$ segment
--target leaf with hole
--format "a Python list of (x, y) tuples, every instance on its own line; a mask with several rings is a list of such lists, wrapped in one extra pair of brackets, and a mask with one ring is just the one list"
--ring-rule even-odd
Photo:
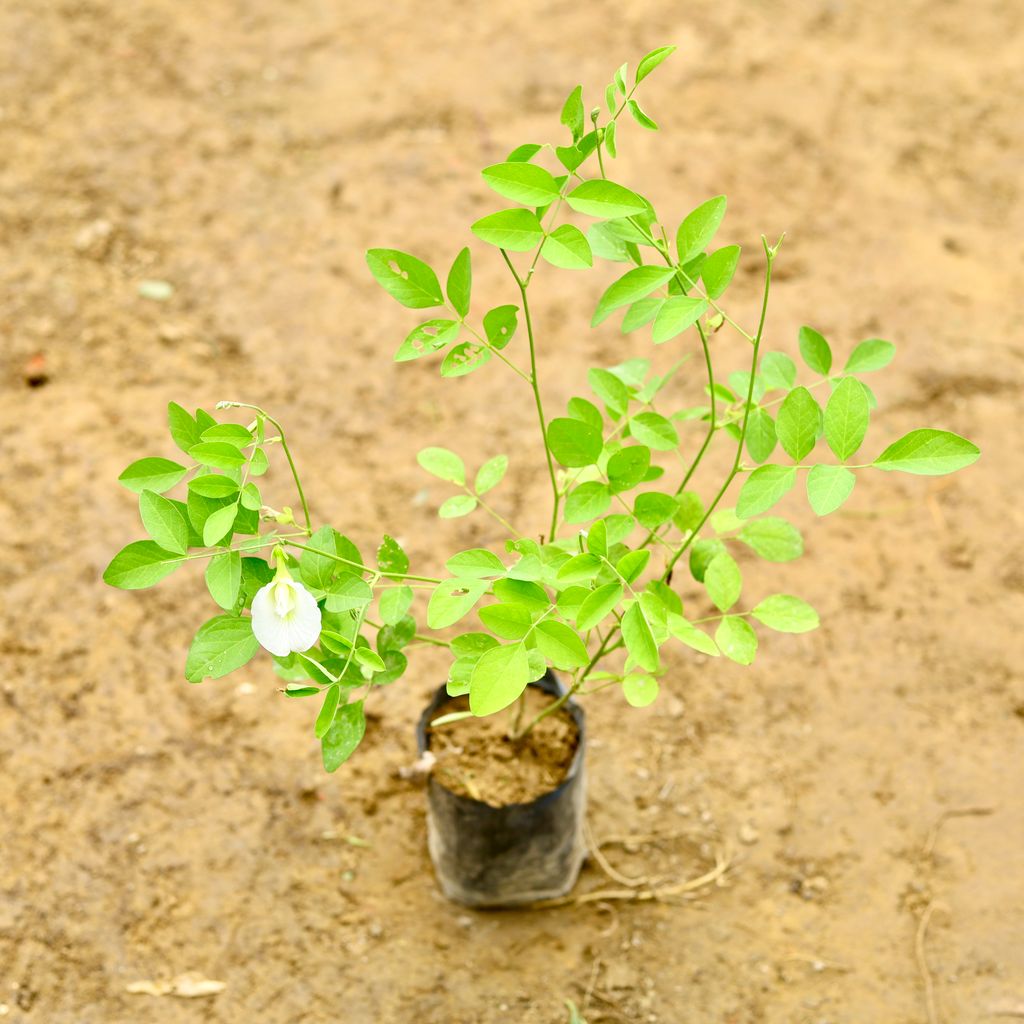
[(445, 300), (436, 274), (426, 263), (411, 255), (398, 250), (375, 247), (366, 253), (367, 264), (376, 281), (398, 302), (408, 308), (426, 308), (443, 305)]
[(434, 590), (428, 603), (427, 614), (427, 624), (432, 629), (443, 629), (462, 619), (473, 607), (489, 586), (486, 580), (467, 578), (458, 578), (442, 581)]
[(438, 351), (457, 339), (461, 329), (458, 322), (448, 319), (432, 319), (414, 328), (405, 339), (395, 354), (394, 361), (401, 362), (414, 360)]

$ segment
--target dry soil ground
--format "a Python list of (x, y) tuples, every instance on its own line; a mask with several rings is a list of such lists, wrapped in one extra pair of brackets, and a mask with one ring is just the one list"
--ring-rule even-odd
[[(374, 5), (274, 0), (5, 0), (0, 6), (0, 523), (3, 539), (0, 732), (0, 1013), (20, 1024), (148, 1022), (558, 1023), (571, 996), (592, 1022), (911, 1024), (929, 1019), (914, 935), (931, 904), (924, 954), (945, 1024), (1024, 1016), (1021, 618), (1024, 592), (1019, 442), (1022, 379), (1021, 6), (1003, 0), (558, 3)], [(422, 444), (455, 442), (471, 461), (534, 442), (531, 408), (496, 362), (468, 381), (440, 382), (434, 366), (389, 362), (411, 319), (370, 282), (361, 253), (370, 244), (398, 244), (444, 263), (468, 237), (465, 225), (493, 207), (476, 173), (520, 141), (551, 139), (566, 90), (581, 80), (595, 101), (613, 67), (669, 40), (681, 48), (645, 90), (662, 135), (626, 126), (616, 177), (644, 188), (673, 217), (720, 190), (730, 194), (729, 232), (755, 257), (758, 233), (787, 233), (767, 343), (792, 353), (799, 323), (815, 323), (842, 353), (868, 335), (896, 340), (899, 360), (877, 386), (885, 441), (926, 422), (972, 436), (985, 452), (975, 469), (949, 480), (866, 478), (846, 511), (814, 524), (795, 495), (783, 509), (809, 528), (806, 559), (752, 576), (752, 585), (799, 591), (822, 610), (821, 632), (768, 641), (751, 671), (674, 654), (669, 688), (650, 710), (626, 714), (617, 696), (591, 701), (591, 787), (594, 833), (683, 835), (608, 853), (621, 871), (691, 876), (708, 867), (700, 836), (719, 836), (737, 855), (725, 883), (682, 905), (588, 906), (536, 913), (470, 914), (438, 897), (426, 856), (422, 791), (395, 776), (413, 757), (412, 723), (443, 666), (419, 656), (407, 680), (382, 694), (362, 756), (332, 778), (321, 773), (306, 705), (282, 702), (265, 659), (230, 679), (191, 688), (181, 678), (185, 647), (206, 610), (199, 575), (182, 573), (142, 596), (107, 590), (98, 580), (106, 561), (137, 529), (135, 503), (114, 477), (140, 451), (169, 454), (162, 411), (170, 398), (195, 406), (234, 396), (262, 402), (288, 423), (316, 510), (369, 546), (388, 523), (427, 573), (452, 549), (500, 539), (482, 520), (437, 525), (433, 509), (445, 493), (414, 466)], [(586, 325), (603, 277), (540, 285), (541, 370), (552, 407), (579, 389), (583, 367), (646, 352), (648, 342)], [(540, 528), (546, 483), (538, 462), (521, 458), (500, 495), (507, 513)], [(204, 999), (129, 993), (126, 987), (191, 972), (225, 985)], [(478, 293), (511, 302), (502, 272), (479, 250)], [(753, 316), (758, 284), (753, 271), (732, 287), (736, 315)], [(24, 364), (44, 352), (50, 382), (28, 389)], [(139, 295), (139, 281), (157, 278), (175, 287), (165, 303)], [(970, 807), (991, 814), (947, 819), (928, 856), (922, 850), (941, 815)], [(580, 889), (604, 882), (590, 867)]]

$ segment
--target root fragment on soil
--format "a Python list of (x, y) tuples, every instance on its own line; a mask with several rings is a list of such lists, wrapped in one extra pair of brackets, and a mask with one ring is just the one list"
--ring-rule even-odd
[(936, 821), (929, 833), (925, 844), (922, 850), (922, 856), (929, 859), (933, 853), (941, 830), (944, 824), (951, 819), (962, 817), (974, 817), (987, 816), (994, 813), (995, 808), (991, 807), (978, 806), (947, 810), (942, 813)]
[(715, 866), (701, 875), (691, 879), (664, 884), (650, 884), (646, 881), (635, 887), (620, 889), (599, 889), (579, 894), (540, 901), (530, 905), (532, 909), (550, 909), (567, 906), (579, 906), (588, 904), (617, 901), (624, 902), (670, 902), (711, 886), (722, 880), (734, 862), (732, 854), (726, 845), (716, 845), (714, 853)]
[(194, 973), (185, 973), (167, 981), (142, 980), (127, 984), (125, 989), (128, 994), (148, 995), (160, 997), (169, 995), (184, 998), (197, 998), (217, 995), (225, 989), (226, 982), (208, 979)]

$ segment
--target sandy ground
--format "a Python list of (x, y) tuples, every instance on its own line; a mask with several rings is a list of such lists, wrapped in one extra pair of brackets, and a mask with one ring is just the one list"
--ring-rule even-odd
[[(1024, 725), (1020, 640), (1024, 593), (1019, 435), (1022, 378), (1021, 9), (1007, 0), (719, 3), (346, 5), (318, 2), (10, 0), (0, 5), (0, 527), (4, 536), (0, 716), (0, 1015), (22, 1024), (302, 1021), (557, 1024), (565, 997), (585, 1005), (589, 1022), (915, 1024), (929, 1019), (915, 936), (930, 905), (924, 952), (940, 1022), (983, 1022), (1024, 1015), (1024, 822), (1020, 765)], [(229, 679), (192, 688), (181, 677), (186, 644), (207, 610), (199, 576), (182, 573), (142, 596), (110, 591), (98, 579), (110, 555), (138, 530), (134, 500), (113, 481), (142, 452), (170, 454), (162, 417), (166, 401), (260, 400), (288, 424), (316, 511), (368, 546), (388, 523), (426, 573), (439, 569), (444, 551), (500, 539), (482, 519), (438, 526), (432, 509), (445, 494), (414, 466), (421, 444), (455, 442), (471, 461), (534, 442), (531, 408), (496, 362), (468, 381), (440, 382), (434, 366), (389, 362), (411, 319), (368, 279), (361, 252), (370, 244), (398, 244), (445, 264), (468, 236), (467, 223), (494, 207), (475, 173), (519, 142), (551, 138), (563, 95), (580, 79), (595, 99), (613, 67), (669, 40), (682, 50), (650, 80), (646, 104), (664, 132), (624, 131), (616, 177), (646, 190), (670, 218), (720, 190), (730, 195), (729, 233), (754, 253), (758, 234), (787, 231), (767, 344), (792, 353), (799, 323), (815, 323), (841, 353), (872, 334), (898, 342), (898, 363), (878, 384), (880, 441), (925, 423), (958, 431), (982, 444), (983, 461), (953, 479), (865, 478), (846, 511), (815, 524), (794, 495), (782, 510), (810, 528), (803, 562), (752, 570), (752, 586), (801, 592), (824, 614), (820, 633), (767, 641), (752, 671), (674, 653), (668, 690), (650, 710), (626, 713), (617, 695), (591, 701), (591, 787), (594, 833), (681, 835), (606, 852), (620, 871), (689, 877), (705, 871), (715, 842), (735, 853), (726, 883), (682, 905), (592, 905), (539, 913), (470, 914), (439, 897), (426, 859), (423, 792), (395, 776), (414, 757), (413, 722), (442, 665), (428, 654), (380, 698), (362, 756), (332, 778), (321, 773), (306, 706), (283, 702), (265, 660)], [(583, 367), (647, 352), (647, 342), (585, 327), (604, 277), (551, 275), (538, 289), (546, 396), (553, 408), (577, 391)], [(505, 513), (541, 528), (546, 484), (538, 462), (521, 458), (500, 494)], [(127, 993), (126, 986), (187, 973), (225, 982), (219, 994), (196, 999)], [(513, 300), (498, 266), (478, 261), (477, 290), (497, 303)], [(730, 308), (749, 321), (759, 296), (754, 272), (733, 286)], [(22, 366), (44, 351), (51, 382), (27, 389)], [(163, 304), (138, 295), (143, 278), (171, 281), (175, 295)], [(974, 807), (991, 814), (948, 818), (924, 853), (939, 816)], [(606, 884), (591, 866), (580, 889)]]

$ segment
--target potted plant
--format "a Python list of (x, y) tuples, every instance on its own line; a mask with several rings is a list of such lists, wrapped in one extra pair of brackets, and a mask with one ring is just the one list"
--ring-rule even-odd
[[(216, 407), (244, 421), (168, 406), (170, 434), (184, 458), (146, 457), (130, 464), (119, 480), (137, 495), (147, 537), (115, 555), (103, 578), (123, 590), (150, 587), (185, 564), (202, 564), (209, 595), (221, 610), (200, 627), (186, 658), (185, 677), (194, 683), (239, 669), (263, 648), (271, 655), (285, 697), (315, 703), (314, 731), (329, 773), (354, 754), (366, 730), (365, 702), (405, 674), (409, 649), (425, 642), (451, 651), (450, 673), (425, 710), (416, 736), (429, 779), (429, 845), (445, 894), (470, 905), (509, 905), (562, 894), (572, 887), (583, 858), (585, 716), (579, 699), (598, 693), (638, 708), (656, 701), (669, 642), (748, 666), (755, 658), (759, 628), (797, 633), (816, 628), (819, 616), (802, 598), (776, 592), (746, 600), (738, 553), (782, 563), (802, 555), (799, 529), (770, 511), (802, 478), (812, 510), (827, 516), (849, 499), (858, 472), (880, 470), (939, 476), (963, 468), (979, 458), (974, 444), (946, 430), (920, 429), (860, 456), (876, 399), (863, 378), (889, 364), (895, 346), (878, 338), (859, 342), (838, 365), (824, 336), (807, 326), (798, 333), (804, 383), (792, 358), (763, 344), (772, 272), (781, 246), (762, 237), (763, 289), (758, 322), (744, 327), (728, 313), (724, 297), (739, 263), (740, 246), (716, 242), (727, 204), (724, 195), (704, 200), (675, 224), (661, 219), (649, 199), (609, 175), (625, 113), (645, 131), (658, 128), (634, 97), (638, 87), (674, 50), (665, 46), (644, 56), (630, 80), (623, 64), (589, 116), (577, 86), (561, 112), (565, 144), (525, 144), (482, 172), (486, 185), (511, 205), (477, 220), (470, 229), (508, 268), (512, 292), (493, 305), (473, 295), (471, 250), (461, 248), (442, 281), (427, 263), (399, 249), (375, 248), (366, 253), (371, 275), (405, 308), (430, 311), (399, 345), (395, 360), (438, 358), (442, 377), (503, 371), (537, 410), (538, 465), (551, 484), (545, 523), (510, 524), (496, 495), (510, 459), (498, 452), (470, 474), (459, 454), (429, 446), (418, 454), (422, 469), (452, 486), (439, 516), (491, 515), (508, 538), (501, 546), (454, 551), (439, 576), (412, 572), (403, 548), (387, 534), (371, 558), (335, 527), (313, 522), (293, 453), (280, 422), (257, 405), (230, 401)], [(595, 304), (592, 327), (620, 314), (623, 335), (640, 332), (680, 353), (671, 370), (659, 374), (640, 356), (588, 371), (585, 390), (562, 410), (547, 409), (536, 357), (541, 338), (531, 314), (530, 289), (538, 273), (584, 271), (597, 262), (619, 267)], [(294, 506), (279, 505), (261, 486), (273, 456), (289, 471)], [(683, 367), (703, 381), (705, 401), (678, 409), (672, 385)], [(710, 488), (697, 490), (696, 475), (714, 448), (727, 452), (726, 466)], [(743, 362), (723, 372), (718, 331), (739, 335)]]

